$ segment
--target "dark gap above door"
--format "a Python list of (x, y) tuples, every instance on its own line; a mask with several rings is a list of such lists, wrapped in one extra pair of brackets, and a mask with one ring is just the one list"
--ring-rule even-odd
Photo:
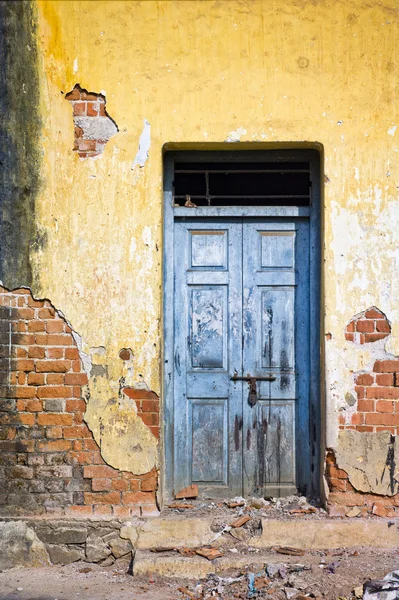
[(310, 162), (186, 162), (177, 160), (175, 164), (174, 177), (174, 204), (184, 206), (187, 200), (199, 206), (309, 206), (311, 181), (310, 176)]

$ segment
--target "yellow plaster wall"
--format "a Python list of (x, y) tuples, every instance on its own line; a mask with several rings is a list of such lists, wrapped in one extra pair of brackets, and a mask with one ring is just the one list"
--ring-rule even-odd
[[(107, 381), (92, 383), (91, 425), (99, 437), (99, 417), (110, 397), (116, 397), (121, 374), (131, 385), (145, 382), (150, 389), (160, 393), (162, 212), (162, 146), (168, 142), (223, 142), (229, 138), (249, 142), (318, 142), (324, 145), (325, 171), (328, 177), (324, 198), (324, 256), (325, 330), (333, 336), (326, 344), (327, 384), (327, 444), (336, 442), (338, 407), (353, 384), (350, 369), (356, 370), (372, 359), (369, 349), (364, 352), (345, 342), (343, 332), (346, 322), (356, 313), (374, 304), (386, 313), (394, 326), (388, 350), (399, 354), (399, 252), (397, 218), (399, 121), (396, 102), (397, 94), (398, 12), (396, 2), (366, 3), (360, 0), (341, 2), (336, 0), (106, 1), (38, 0), (40, 45), (42, 52), (41, 103), (44, 122), (42, 186), (36, 216), (45, 244), (31, 253), (35, 268), (35, 295), (50, 298), (81, 336), (84, 351), (107, 366)], [(108, 111), (119, 127), (119, 133), (109, 141), (101, 158), (81, 161), (73, 151), (73, 124), (70, 104), (63, 97), (78, 81), (86, 90), (105, 93)], [(145, 118), (151, 125), (151, 145), (147, 164), (131, 169)], [(130, 346), (134, 353), (133, 370), (124, 373), (118, 350)], [(154, 439), (148, 437), (140, 420), (133, 415), (134, 427), (129, 436), (140, 430), (149, 453), (154, 455)], [(118, 466), (123, 444), (113, 440), (110, 462)], [(129, 465), (137, 472), (140, 462), (132, 452)]]

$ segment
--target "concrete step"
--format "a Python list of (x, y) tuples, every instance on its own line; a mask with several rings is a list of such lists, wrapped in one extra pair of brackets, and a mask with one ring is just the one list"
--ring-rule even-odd
[(253, 572), (258, 572), (264, 569), (265, 563), (277, 562), (281, 562), (284, 557), (276, 555), (267, 558), (262, 555), (237, 555), (229, 553), (222, 557), (211, 561), (199, 556), (189, 557), (182, 556), (177, 553), (153, 553), (148, 551), (138, 550), (135, 556), (133, 568), (133, 573), (135, 576), (144, 575), (157, 575), (166, 577), (177, 578), (192, 579), (196, 580), (204, 578), (210, 574), (216, 574), (221, 575), (232, 569), (248, 569)]
[[(248, 546), (263, 549), (278, 545), (283, 546), (289, 546), (306, 550), (324, 550), (341, 548), (364, 547), (392, 548), (399, 546), (399, 536), (397, 521), (379, 518), (373, 519), (327, 519), (311, 519), (297, 518), (288, 520), (268, 519), (261, 519), (262, 527), (258, 535), (252, 536), (248, 542)], [(177, 518), (161, 517), (150, 519), (135, 529), (135, 538), (131, 540), (136, 549), (145, 550), (158, 547), (167, 548), (178, 548), (182, 547), (197, 548), (201, 546), (210, 544), (222, 546), (232, 537), (226, 533), (219, 537), (216, 532), (211, 530), (212, 518), (192, 518), (181, 515)]]

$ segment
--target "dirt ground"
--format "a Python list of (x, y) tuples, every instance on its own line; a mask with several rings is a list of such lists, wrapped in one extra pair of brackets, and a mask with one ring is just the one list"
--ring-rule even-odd
[[(320, 598), (331, 600), (354, 598), (353, 590), (368, 580), (381, 578), (389, 572), (399, 568), (399, 551), (357, 549), (329, 552), (309, 552), (300, 557), (278, 555), (278, 560), (281, 564), (280, 571), (271, 576), (267, 574), (268, 558), (270, 563), (276, 563), (276, 553), (271, 551), (263, 553), (266, 570), (256, 574), (255, 584), (256, 592), (248, 596), (252, 557), (248, 554), (248, 567), (241, 571), (229, 572), (220, 577), (212, 576), (200, 581), (186, 581), (166, 579), (155, 577), (138, 578), (127, 574), (128, 563), (119, 563), (107, 568), (82, 562), (62, 567), (15, 569), (11, 571), (0, 573), (0, 600), (144, 600), (183, 600), (197, 598), (210, 598), (226, 600), (249, 597), (282, 599), (299, 597)], [(181, 592), (178, 588), (187, 588), (189, 592)]]

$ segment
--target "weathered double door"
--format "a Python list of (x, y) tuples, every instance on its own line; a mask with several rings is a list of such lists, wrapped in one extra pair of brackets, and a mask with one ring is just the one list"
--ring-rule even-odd
[(223, 497), (237, 495), (274, 496), (306, 491), (309, 475), (309, 331), (310, 327), (309, 292), (309, 224), (307, 219), (256, 219), (180, 220), (175, 221), (174, 295), (174, 462), (174, 493), (192, 483), (198, 484), (201, 493), (213, 497)]

